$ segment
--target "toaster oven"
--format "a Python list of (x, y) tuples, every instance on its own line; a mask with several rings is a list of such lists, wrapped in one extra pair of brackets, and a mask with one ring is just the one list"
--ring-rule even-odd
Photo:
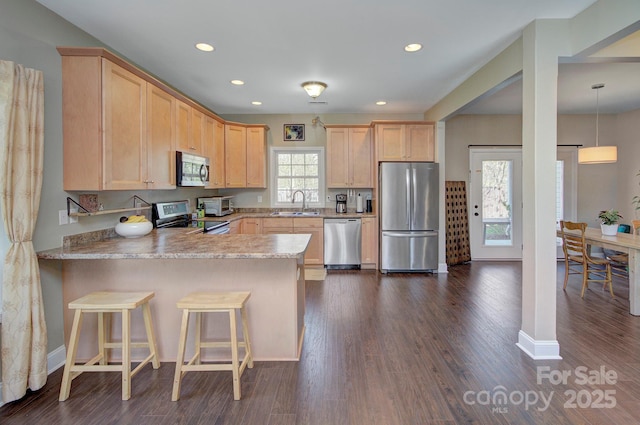
[(205, 216), (224, 216), (233, 213), (232, 202), (233, 196), (218, 196), (216, 197), (205, 197), (197, 198), (197, 204), (198, 208), (203, 209), (205, 213)]

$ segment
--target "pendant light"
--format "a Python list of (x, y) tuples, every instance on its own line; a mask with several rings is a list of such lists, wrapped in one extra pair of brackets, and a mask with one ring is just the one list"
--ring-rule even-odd
[(598, 90), (604, 87), (603, 83), (598, 84), (594, 84), (591, 88), (596, 90), (596, 132), (595, 145), (594, 147), (580, 148), (578, 151), (578, 164), (590, 164), (613, 163), (617, 161), (617, 146), (599, 146), (599, 99)]

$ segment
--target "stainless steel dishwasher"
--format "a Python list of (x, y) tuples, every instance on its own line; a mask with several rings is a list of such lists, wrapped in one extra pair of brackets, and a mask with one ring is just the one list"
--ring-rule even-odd
[(327, 269), (360, 269), (361, 265), (361, 219), (340, 218), (338, 219), (324, 219), (324, 262)]

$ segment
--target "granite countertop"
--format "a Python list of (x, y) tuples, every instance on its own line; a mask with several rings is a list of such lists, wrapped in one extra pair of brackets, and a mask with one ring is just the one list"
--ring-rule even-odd
[[(319, 213), (317, 216), (284, 216), (272, 215), (274, 210), (270, 209), (256, 209), (242, 208), (238, 211), (226, 216), (220, 217), (206, 217), (201, 220), (219, 220), (224, 219), (229, 221), (233, 221), (245, 218), (302, 218), (306, 219), (311, 218), (361, 218), (376, 217), (376, 213), (356, 213), (355, 210), (345, 213), (336, 213), (334, 209), (325, 208), (323, 209), (310, 209), (304, 211), (315, 211)], [(299, 211), (299, 209), (282, 209), (282, 211)]]
[(37, 252), (38, 259), (70, 260), (83, 259), (247, 259), (302, 258), (311, 238), (310, 234), (285, 234), (269, 235), (241, 234), (207, 235), (200, 233), (194, 233), (194, 228), (173, 228), (169, 229), (155, 229), (144, 237), (127, 239), (119, 236), (77, 244), (67, 244), (63, 247)]

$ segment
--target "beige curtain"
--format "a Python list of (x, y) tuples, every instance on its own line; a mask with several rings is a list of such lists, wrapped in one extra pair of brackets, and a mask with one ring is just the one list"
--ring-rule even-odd
[(2, 386), (2, 396), (5, 403), (19, 399), (25, 394), (27, 389), (36, 390), (44, 386), (47, 378), (47, 336), (41, 292), (38, 263), (32, 242), (32, 236), (38, 213), (43, 171), (44, 119), (44, 93), (42, 72), (31, 69), (6, 61), (0, 61), (0, 191), (3, 221), (10, 244), (4, 260), (2, 295), (3, 305), (1, 330)]

